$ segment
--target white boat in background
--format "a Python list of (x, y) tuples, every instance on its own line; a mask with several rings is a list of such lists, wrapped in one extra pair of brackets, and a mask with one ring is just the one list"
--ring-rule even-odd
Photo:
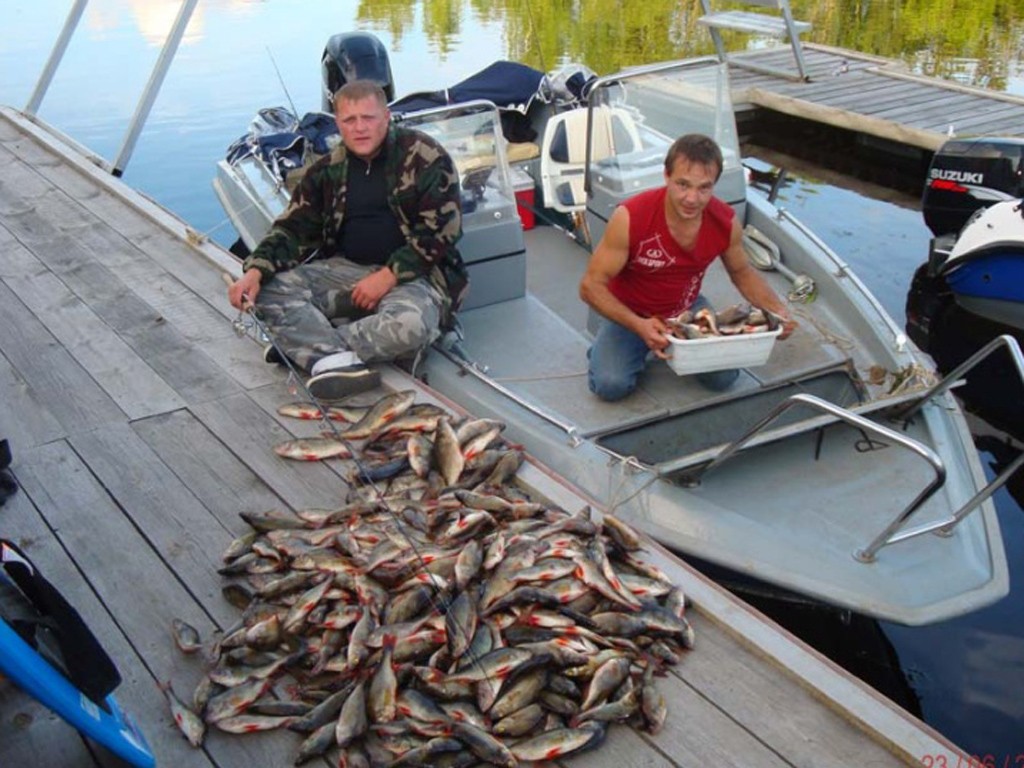
[[(606, 508), (678, 552), (768, 585), (774, 590), (903, 624), (928, 624), (975, 610), (1008, 594), (1005, 550), (990, 495), (1000, 481), (988, 485), (960, 408), (879, 303), (838, 255), (764, 195), (748, 192), (724, 64), (705, 58), (629, 70), (589, 82), (585, 103), (577, 105), (544, 92), (522, 111), (540, 141), (508, 144), (501, 128), (509, 110), (481, 98), (404, 114), (400, 119), (442, 140), (462, 172), (465, 234), (460, 246), (470, 272), (471, 294), (459, 315), (460, 332), (440, 340), (414, 373), (435, 391), (473, 413), (506, 421), (506, 435)], [(638, 391), (619, 403), (602, 402), (589, 393), (585, 375), (590, 316), (576, 291), (589, 254), (580, 242), (596, 242), (616, 204), (642, 190), (662, 184), (664, 152), (674, 138), (689, 131), (711, 134), (723, 149), (726, 164), (715, 194), (733, 206), (759, 246), (766, 277), (780, 295), (789, 295), (800, 327), (788, 341), (776, 343), (767, 364), (745, 370), (730, 391), (713, 392), (653, 361)], [(214, 187), (245, 244), (254, 244), (287, 202), (287, 186), (258, 153), (219, 163)], [(704, 294), (720, 308), (740, 299), (718, 263), (705, 278)], [(534, 215), (557, 225), (525, 228)], [(529, 204), (536, 189), (544, 203)]]

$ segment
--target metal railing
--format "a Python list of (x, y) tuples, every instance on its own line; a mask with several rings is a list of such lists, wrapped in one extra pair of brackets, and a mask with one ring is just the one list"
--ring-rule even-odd
[[(181, 6), (131, 120), (123, 142), (113, 163), (103, 167), (118, 178), (122, 175), (176, 52), (198, 0), (183, 0)], [(23, 111), (28, 116), (35, 117), (89, 0), (76, 0), (72, 8), (29, 100)]]
[(935, 477), (867, 546), (854, 552), (853, 556), (864, 563), (873, 561), (878, 550), (885, 546), (949, 525), (951, 521), (944, 521), (936, 526), (927, 526), (895, 535), (918, 509), (945, 483), (946, 469), (940, 457), (931, 449), (917, 441), (898, 432), (815, 396), (801, 393), (792, 396), (779, 404), (745, 433), (728, 445), (710, 462), (691, 477), (698, 482), (710, 472), (724, 463), (741, 450), (744, 445), (785, 411), (797, 406), (803, 406), (824, 412), (859, 429), (888, 440), (918, 455), (932, 467)]

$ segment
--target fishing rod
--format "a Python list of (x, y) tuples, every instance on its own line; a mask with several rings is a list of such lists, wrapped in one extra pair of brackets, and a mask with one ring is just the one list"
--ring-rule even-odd
[(291, 108), (293, 114), (298, 118), (299, 114), (290, 95), (274, 57), (269, 46), (266, 47), (267, 52), (277, 75), (279, 82)]

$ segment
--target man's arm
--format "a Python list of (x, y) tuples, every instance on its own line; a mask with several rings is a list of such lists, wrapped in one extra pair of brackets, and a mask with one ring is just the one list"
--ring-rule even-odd
[(667, 328), (660, 318), (644, 318), (637, 314), (615, 297), (608, 287), (610, 280), (622, 271), (628, 261), (629, 247), (629, 211), (620, 205), (613, 213), (603, 236), (592, 254), (579, 288), (581, 299), (604, 317), (634, 332), (644, 340), (648, 347), (660, 357), (666, 356), (663, 351), (668, 345)]
[(783, 319), (783, 329), (779, 339), (785, 339), (796, 329), (797, 324), (791, 317), (786, 305), (775, 293), (761, 275), (750, 263), (742, 243), (742, 229), (738, 221), (734, 218), (728, 247), (721, 258), (731, 280), (745, 299), (753, 305), (772, 312)]
[(262, 282), (277, 272), (296, 266), (301, 260), (303, 253), (321, 245), (325, 212), (323, 204), (323, 192), (319, 175), (312, 168), (303, 177), (299, 185), (293, 193), (287, 208), (274, 222), (271, 228), (253, 251), (243, 262), (243, 276), (228, 288), (228, 298), (233, 307), (242, 309), (243, 295), (250, 303), (255, 303)]

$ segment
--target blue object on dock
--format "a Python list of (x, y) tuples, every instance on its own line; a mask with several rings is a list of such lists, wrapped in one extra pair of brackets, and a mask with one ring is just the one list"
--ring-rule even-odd
[[(133, 719), (122, 710), (111, 692), (120, 681), (120, 675), (79, 615), (11, 542), (0, 539), (0, 673), (79, 731), (137, 768), (153, 768), (155, 760), (146, 740)], [(58, 666), (71, 670), (67, 675)]]

